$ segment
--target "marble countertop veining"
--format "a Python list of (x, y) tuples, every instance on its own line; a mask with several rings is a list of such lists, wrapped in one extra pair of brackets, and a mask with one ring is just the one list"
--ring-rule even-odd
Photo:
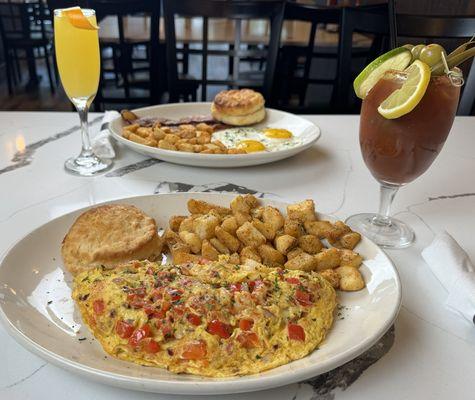
[[(175, 191), (203, 190), (260, 192), (290, 200), (313, 197), (319, 211), (331, 214), (343, 219), (354, 213), (376, 210), (378, 205), (378, 186), (363, 163), (358, 144), (358, 116), (306, 116), (322, 128), (322, 138), (309, 150), (290, 159), (262, 166), (228, 170), (184, 167), (148, 158), (118, 146), (114, 169), (104, 175), (92, 178), (75, 177), (64, 172), (63, 165), (65, 159), (79, 151), (80, 145), (77, 116), (73, 113), (33, 112), (0, 112), (0, 254), (31, 230), (55, 217), (84, 206), (127, 196)], [(392, 211), (416, 230), (417, 242), (408, 249), (387, 252), (398, 268), (403, 288), (403, 300), (401, 310), (394, 326), (369, 351), (339, 368), (305, 382), (259, 392), (215, 397), (219, 399), (299, 400), (390, 399), (473, 399), (473, 378), (475, 374), (475, 327), (444, 308), (445, 292), (422, 259), (420, 253), (438, 231), (445, 229), (452, 234), (475, 261), (473, 227), (475, 219), (475, 117), (457, 117), (444, 149), (426, 174), (398, 192)], [(182, 399), (186, 397), (135, 392), (108, 386), (85, 379), (45, 362), (19, 345), (0, 326), (0, 399), (55, 399), (66, 394), (70, 400), (89, 398), (94, 399)], [(101, 114), (90, 114), (92, 129), (98, 129), (101, 124)]]

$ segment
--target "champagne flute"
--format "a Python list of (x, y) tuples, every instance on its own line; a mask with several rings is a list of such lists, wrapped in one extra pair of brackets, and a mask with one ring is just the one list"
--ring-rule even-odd
[(64, 166), (67, 171), (80, 176), (91, 176), (109, 169), (112, 165), (112, 161), (99, 158), (93, 153), (88, 132), (88, 110), (97, 93), (100, 75), (100, 55), (98, 33), (95, 11), (91, 9), (82, 9), (75, 7), (68, 9), (58, 9), (54, 11), (54, 33), (56, 60), (62, 84), (66, 94), (77, 110), (80, 119), (82, 142), (82, 150), (77, 157), (66, 160)]

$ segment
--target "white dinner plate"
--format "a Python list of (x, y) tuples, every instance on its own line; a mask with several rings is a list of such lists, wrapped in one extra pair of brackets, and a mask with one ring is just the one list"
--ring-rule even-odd
[[(302, 143), (292, 148), (271, 152), (259, 152), (247, 154), (226, 155), (193, 153), (165, 150), (136, 143), (122, 137), (122, 129), (125, 124), (121, 117), (117, 118), (110, 123), (109, 128), (113, 137), (122, 144), (144, 155), (165, 161), (179, 164), (202, 167), (224, 168), (249, 166), (269, 163), (290, 157), (303, 151), (312, 145), (321, 135), (320, 130), (315, 124), (299, 116), (285, 112), (267, 108), (265, 121), (252, 126), (259, 128), (272, 127), (286, 129), (292, 132), (295, 137), (301, 139)], [(201, 115), (210, 115), (210, 109), (211, 103), (177, 103), (140, 108), (132, 111), (140, 117), (160, 117), (175, 120), (185, 117)]]
[[(28, 234), (11, 248), (1, 262), (0, 271), (0, 319), (11, 335), (23, 346), (52, 363), (101, 382), (130, 389), (173, 394), (223, 394), (261, 390), (301, 381), (331, 370), (356, 357), (372, 346), (390, 327), (398, 312), (401, 299), (401, 288), (397, 272), (392, 262), (380, 248), (364, 237), (356, 249), (365, 259), (361, 270), (367, 287), (357, 292), (338, 292), (338, 299), (341, 306), (332, 328), (317, 350), (304, 358), (259, 374), (247, 376), (215, 379), (185, 374), (173, 374), (164, 369), (140, 366), (108, 356), (81, 320), (80, 314), (71, 297), (71, 276), (63, 267), (60, 252), (61, 241), (73, 222), (86, 209), (81, 209), (52, 220)], [(196, 198), (227, 206), (234, 194), (180, 193), (127, 198), (112, 202), (133, 204), (155, 218), (159, 227), (165, 227), (170, 216), (187, 213), (187, 199)], [(271, 200), (261, 200), (265, 204), (273, 205), (284, 211), (287, 204)]]

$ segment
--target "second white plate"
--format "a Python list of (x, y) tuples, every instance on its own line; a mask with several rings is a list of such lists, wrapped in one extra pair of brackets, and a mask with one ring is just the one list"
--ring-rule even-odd
[[(173, 163), (192, 166), (220, 168), (240, 167), (264, 164), (273, 162), (293, 156), (303, 151), (312, 145), (321, 135), (320, 129), (313, 123), (299, 116), (285, 112), (267, 108), (266, 119), (262, 122), (253, 126), (259, 128), (270, 127), (286, 129), (292, 132), (294, 136), (301, 139), (303, 143), (291, 148), (273, 152), (259, 152), (248, 154), (227, 155), (194, 153), (165, 150), (136, 143), (122, 137), (122, 128), (126, 125), (120, 117), (111, 122), (109, 128), (113, 137), (119, 142), (140, 153), (154, 158)], [(174, 120), (197, 115), (209, 115), (211, 103), (177, 103), (175, 104), (160, 105), (132, 110), (140, 117), (160, 117)]]

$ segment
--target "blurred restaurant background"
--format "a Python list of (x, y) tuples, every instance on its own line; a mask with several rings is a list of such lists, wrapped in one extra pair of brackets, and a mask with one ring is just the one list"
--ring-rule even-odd
[[(389, 4), (381, 0), (318, 0), (292, 1), (270, 0), (241, 1), (177, 0), (0, 0), (0, 110), (43, 110), (72, 111), (72, 106), (62, 89), (55, 64), (52, 15), (54, 9), (78, 5), (95, 9), (100, 27), (99, 35), (101, 48), (101, 78), (99, 91), (92, 107), (93, 111), (128, 108), (179, 101), (209, 101), (224, 88), (251, 87), (263, 92), (268, 106), (297, 113), (319, 114), (359, 113), (360, 104), (352, 89), (352, 83), (359, 70), (391, 47), (390, 17), (396, 15), (397, 44), (440, 42), (449, 52), (475, 33), (475, 0), (399, 0)], [(471, 59), (462, 66), (466, 80), (458, 115), (474, 115), (475, 69)]]

